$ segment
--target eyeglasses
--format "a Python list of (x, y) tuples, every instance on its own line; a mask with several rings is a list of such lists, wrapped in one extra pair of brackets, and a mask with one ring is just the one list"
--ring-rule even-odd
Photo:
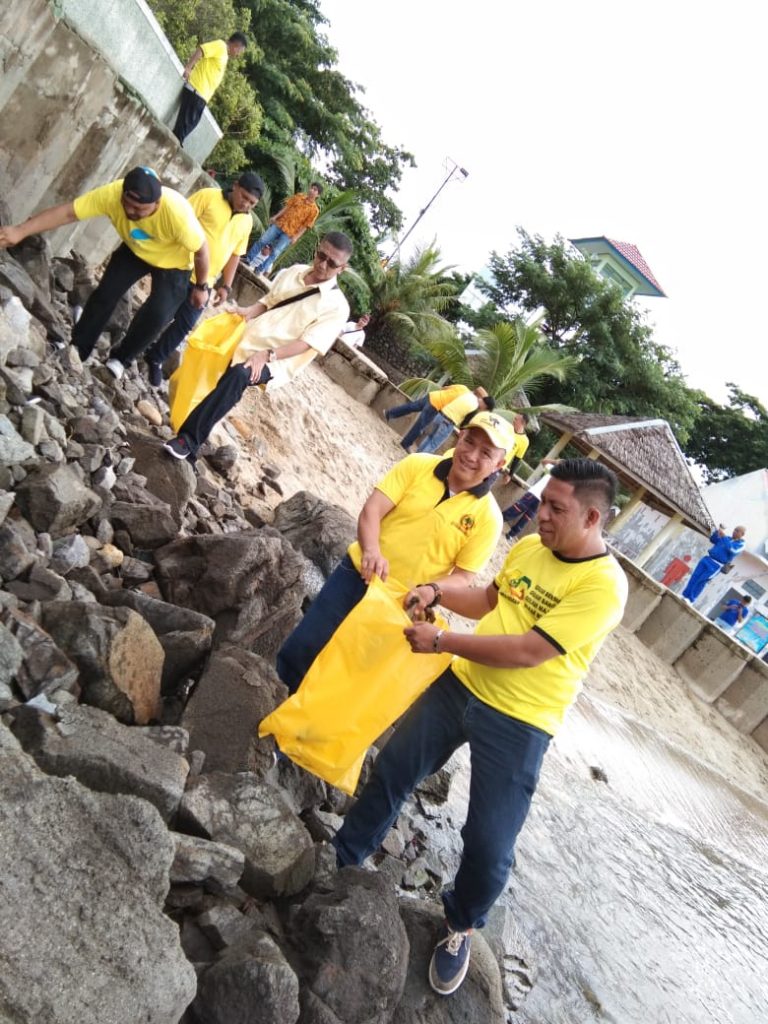
[(326, 263), (330, 269), (338, 269), (344, 265), (344, 261), (339, 262), (335, 261), (325, 252), (318, 248), (315, 252), (315, 258), (317, 261)]

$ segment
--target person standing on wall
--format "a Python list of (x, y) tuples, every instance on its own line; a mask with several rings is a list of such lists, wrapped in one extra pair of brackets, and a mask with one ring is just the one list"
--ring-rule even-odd
[(182, 90), (179, 110), (173, 132), (181, 144), (198, 124), (207, 105), (223, 79), (228, 61), (243, 54), (247, 46), (247, 38), (243, 33), (235, 32), (227, 41), (216, 40), (205, 43), (197, 47), (183, 69), (184, 86)]
[[(209, 268), (206, 283), (209, 296), (220, 274), (221, 279), (214, 289), (212, 303), (216, 307), (229, 298), (240, 256), (245, 252), (252, 227), (250, 212), (258, 203), (264, 191), (264, 181), (254, 172), (243, 172), (227, 193), (216, 187), (199, 190), (189, 197), (189, 201), (205, 234), (209, 249)], [(162, 363), (181, 344), (197, 323), (205, 308), (193, 301), (198, 279), (193, 273), (186, 298), (179, 307), (173, 320), (160, 337), (145, 353), (150, 384), (158, 388), (162, 382)]]
[(725, 565), (732, 563), (735, 558), (744, 548), (745, 526), (736, 526), (731, 537), (727, 535), (725, 526), (721, 524), (717, 530), (712, 533), (710, 540), (713, 545), (707, 554), (699, 560), (682, 594), (683, 598), (691, 603), (695, 602), (704, 589), (706, 585), (720, 573)]
[[(135, 167), (123, 178), (99, 187), (67, 203), (47, 209), (31, 217), (21, 225), (0, 227), (0, 249), (16, 245), (26, 237), (89, 218), (107, 216), (123, 242), (111, 256), (98, 286), (89, 297), (72, 333), (72, 341), (83, 361), (89, 357), (121, 297), (140, 279), (149, 275), (152, 283), (149, 297), (138, 310), (118, 348), (106, 364), (115, 377), (120, 378), (126, 365), (141, 354), (147, 345), (172, 318), (184, 298), (193, 265), (196, 281), (207, 282), (209, 270), (209, 252), (205, 234), (189, 202), (173, 189), (163, 186), (154, 171), (146, 167)], [(207, 304), (208, 285), (194, 285), (189, 302), (201, 309)]]
[(244, 261), (249, 267), (253, 266), (263, 247), (268, 244), (272, 247), (272, 251), (259, 267), (259, 273), (268, 274), (277, 258), (291, 245), (296, 243), (306, 231), (314, 225), (319, 215), (317, 200), (323, 190), (320, 182), (312, 182), (306, 194), (298, 193), (289, 198), (281, 210), (271, 219), (268, 227), (249, 250)]

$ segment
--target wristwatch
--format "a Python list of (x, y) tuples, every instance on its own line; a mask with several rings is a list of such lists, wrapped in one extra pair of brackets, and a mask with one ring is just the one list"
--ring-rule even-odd
[(193, 290), (205, 291), (206, 293), (210, 293), (210, 287), (207, 283), (199, 284), (201, 283), (196, 283), (192, 285)]
[(277, 355), (275, 350), (269, 350), (267, 357), (267, 363), (271, 363), (277, 360)]

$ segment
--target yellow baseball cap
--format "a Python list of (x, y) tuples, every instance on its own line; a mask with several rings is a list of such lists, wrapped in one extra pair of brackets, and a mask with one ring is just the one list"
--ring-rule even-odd
[(482, 411), (475, 414), (466, 425), (466, 429), (479, 428), (486, 434), (495, 447), (503, 449), (507, 453), (513, 450), (516, 446), (514, 427), (509, 421), (493, 412), (487, 411)]

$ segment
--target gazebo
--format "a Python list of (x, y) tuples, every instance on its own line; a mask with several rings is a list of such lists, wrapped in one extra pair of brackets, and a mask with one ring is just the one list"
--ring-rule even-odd
[(619, 287), (625, 298), (631, 298), (637, 295), (656, 297), (667, 297), (638, 248), (633, 244), (603, 237), (568, 239), (593, 266), (596, 272)]
[[(569, 444), (584, 456), (598, 460), (615, 472), (623, 489), (631, 495), (629, 501), (608, 529), (608, 533), (617, 533), (640, 502), (669, 517), (668, 522), (635, 559), (636, 565), (643, 566), (667, 539), (674, 538), (685, 526), (709, 537), (716, 525), (681, 450), (667, 421), (661, 419), (583, 414), (541, 413), (541, 421), (561, 436), (546, 457), (557, 458)], [(538, 468), (530, 480), (536, 479), (544, 470)]]

